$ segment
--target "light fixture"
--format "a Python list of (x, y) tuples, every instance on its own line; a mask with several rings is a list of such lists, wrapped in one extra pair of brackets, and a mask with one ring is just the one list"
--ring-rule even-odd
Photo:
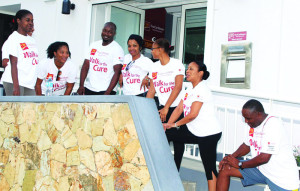
[(71, 1), (69, 0), (63, 0), (62, 10), (62, 14), (70, 14), (70, 10), (74, 10), (75, 8), (75, 4), (71, 3)]

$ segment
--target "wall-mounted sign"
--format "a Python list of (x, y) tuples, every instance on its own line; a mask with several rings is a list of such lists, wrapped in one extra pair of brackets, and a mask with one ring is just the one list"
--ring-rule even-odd
[(165, 32), (166, 11), (164, 8), (163, 8), (157, 8), (159, 9), (154, 9), (146, 10), (145, 13), (145, 17), (144, 36), (144, 43), (145, 41), (144, 47), (149, 49), (152, 48), (152, 45), (155, 40), (160, 38), (164, 38)]
[(239, 32), (229, 32), (228, 35), (228, 41), (239, 41), (246, 40), (247, 36), (247, 31), (243, 31)]

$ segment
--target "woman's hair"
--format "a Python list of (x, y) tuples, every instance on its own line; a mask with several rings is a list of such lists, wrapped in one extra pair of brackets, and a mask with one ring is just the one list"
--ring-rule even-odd
[(56, 41), (58, 42), (55, 42), (49, 45), (49, 47), (47, 49), (47, 57), (52, 59), (53, 57), (54, 59), (54, 52), (58, 52), (56, 51), (63, 46), (66, 46), (68, 48), (69, 54), (70, 59), (71, 57), (71, 52), (70, 52), (68, 44), (66, 42), (62, 42)]
[(200, 71), (198, 72), (203, 71), (203, 75), (202, 79), (205, 80), (207, 80), (210, 75), (209, 71), (207, 71), (207, 68), (205, 64), (201, 61), (194, 61), (194, 64), (195, 62), (198, 66), (198, 71)]
[(32, 14), (29, 10), (23, 9), (22, 9), (18, 11), (15, 16), (15, 19), (14, 24), (15, 22), (14, 26), (14, 30), (17, 30), (18, 28), (18, 26), (17, 19), (21, 20), (22, 18), (29, 14), (31, 14), (32, 16)]
[(128, 39), (127, 43), (128, 45), (129, 40), (134, 40), (139, 44), (139, 48), (141, 51), (144, 47), (143, 48), (144, 43), (143, 39), (140, 35), (132, 34), (131, 34)]
[(170, 51), (174, 50), (174, 46), (171, 46), (168, 40), (163, 38), (158, 38), (160, 39), (157, 39), (154, 43), (158, 45), (159, 47), (163, 48), (166, 53), (169, 54), (170, 52)]

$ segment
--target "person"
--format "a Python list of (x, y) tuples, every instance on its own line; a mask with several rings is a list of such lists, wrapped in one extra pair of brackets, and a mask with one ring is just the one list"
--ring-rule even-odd
[(6, 95), (13, 95), (17, 96), (21, 95), (35, 95), (35, 91), (34, 88), (36, 80), (36, 69), (39, 62), (37, 46), (35, 41), (32, 37), (27, 34), (33, 31), (33, 16), (31, 12), (27, 10), (24, 9), (17, 11), (16, 16), (17, 30), (12, 33), (9, 37), (5, 44), (7, 44), (5, 47), (6, 51), (5, 55), (9, 55), (9, 64), (7, 64), (6, 70), (11, 71), (11, 75), (3, 75), (2, 80)]
[[(102, 31), (102, 35), (101, 33), (102, 40), (92, 43), (87, 54), (82, 67), (80, 75), (80, 84), (77, 93), (80, 95), (114, 95), (117, 93), (114, 89), (118, 81), (122, 67), (124, 55), (123, 49), (121, 47), (117, 42), (113, 40), (116, 33), (116, 25), (112, 22), (106, 22)], [(85, 79), (88, 78), (88, 80)]]
[(147, 88), (149, 83), (150, 78), (146, 75), (151, 71), (151, 65), (152, 67), (153, 63), (150, 59), (146, 57), (141, 54), (141, 50), (143, 49), (143, 40), (141, 36), (135, 34), (131, 34), (133, 35), (130, 35), (127, 42), (128, 46), (128, 50), (129, 54), (125, 55), (124, 59), (124, 63), (122, 69), (119, 81), (120, 86), (122, 87), (123, 85), (123, 94), (126, 95), (135, 95), (143, 97), (146, 97)]
[[(11, 71), (11, 66), (9, 64), (9, 54), (7, 53), (8, 49), (8, 41), (6, 40), (3, 45), (2, 48), (2, 67), (5, 69), (3, 75), (4, 77), (2, 78), (12, 82)], [(27, 35), (32, 36), (32, 35), (34, 31), (34, 27), (33, 26), (31, 31), (27, 33)], [(2, 79), (1, 77), (0, 85), (1, 84), (3, 84)]]
[(77, 72), (77, 68), (74, 64), (70, 59), (71, 55), (68, 44), (65, 42), (55, 42), (50, 44), (47, 50), (47, 55), (48, 59), (45, 59), (40, 62), (38, 69), (38, 74), (35, 89), (36, 87), (36, 95), (45, 95), (46, 89), (46, 80), (50, 77), (52, 77), (53, 83), (53, 95), (70, 95), (74, 86), (76, 79)]
[[(186, 73), (186, 80), (192, 83), (192, 87), (187, 89), (179, 104), (173, 112), (168, 122), (163, 125), (165, 129), (180, 127), (178, 131), (173, 136), (173, 140), (178, 142), (198, 144), (202, 161), (205, 171), (208, 184), (208, 191), (216, 191), (216, 183), (218, 174), (216, 166), (217, 144), (221, 137), (221, 127), (215, 113), (213, 100), (211, 91), (208, 87), (205, 80), (207, 80), (210, 74), (207, 70), (207, 68), (205, 64), (201, 62), (191, 62), (188, 66)], [(183, 111), (184, 115), (184, 118), (177, 120)]]
[[(158, 61), (154, 63), (152, 69), (150, 73), (150, 87), (147, 94), (146, 98), (154, 98), (156, 92), (159, 102), (158, 110), (162, 122), (168, 121), (171, 114), (176, 107), (179, 103), (182, 96), (183, 80), (185, 73), (185, 68), (180, 60), (169, 57), (169, 54), (173, 47), (170, 44), (168, 40), (161, 38), (155, 41), (152, 46), (152, 54), (154, 59), (158, 59)], [(177, 129), (166, 129), (166, 135), (169, 142), (173, 142), (174, 150), (174, 158), (177, 169), (179, 170), (182, 158), (183, 152), (179, 152), (184, 148), (184, 144), (173, 141), (172, 138), (173, 131), (177, 131)], [(180, 116), (183, 117), (183, 114)]]
[[(261, 103), (255, 99), (251, 99), (245, 103), (242, 109), (242, 115), (249, 127), (249, 132), (244, 142), (234, 153), (223, 158), (219, 165), (219, 176), (217, 182), (217, 191), (229, 190), (230, 177), (240, 177), (243, 186), (247, 186), (259, 183), (268, 185), (271, 191), (275, 191), (298, 190), (299, 186), (299, 174), (288, 137), (280, 119), (266, 113)], [(249, 153), (250, 151), (253, 159), (243, 161), (238, 160), (238, 158), (244, 156)]]

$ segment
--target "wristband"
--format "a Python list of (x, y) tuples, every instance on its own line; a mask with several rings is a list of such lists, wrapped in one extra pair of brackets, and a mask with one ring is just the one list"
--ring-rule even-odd
[(173, 126), (177, 129), (181, 128), (180, 127), (179, 125), (178, 127), (175, 121), (175, 126)]

